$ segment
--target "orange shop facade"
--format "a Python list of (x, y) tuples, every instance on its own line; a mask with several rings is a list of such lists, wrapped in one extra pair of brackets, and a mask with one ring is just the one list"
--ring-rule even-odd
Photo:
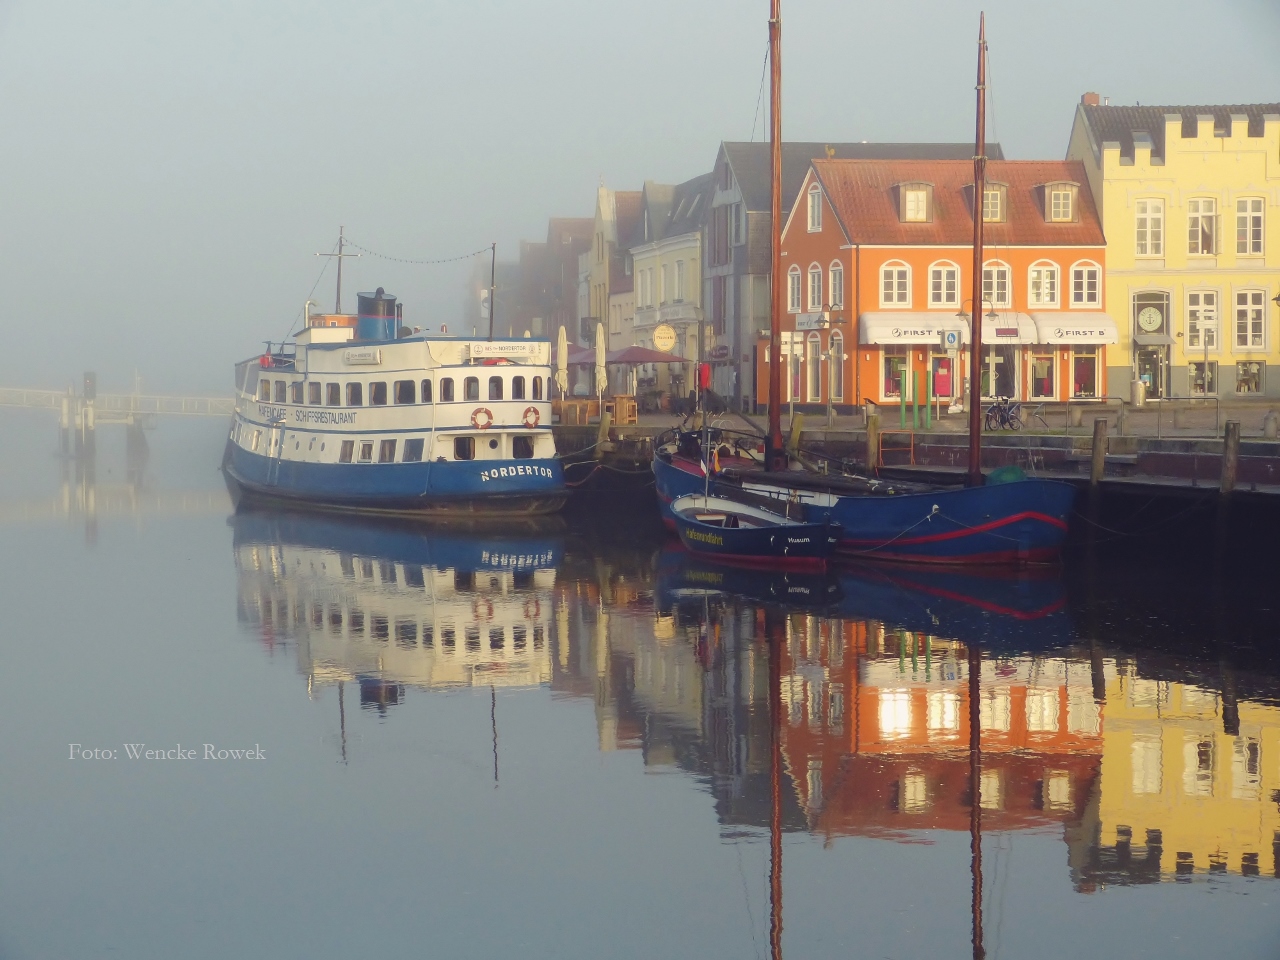
[[(962, 161), (818, 161), (814, 162), (783, 230), (782, 400), (799, 410), (848, 409), (863, 403), (895, 404), (931, 398), (946, 406), (966, 396), (971, 356), (972, 245), (954, 240), (972, 234), (971, 165)], [(987, 242), (983, 267), (981, 380), (983, 397), (1007, 396), (1034, 402), (1088, 401), (1105, 397), (1106, 348), (1118, 342), (1118, 325), (1103, 311), (1106, 245), (1078, 163), (1010, 161), (988, 165), (995, 178), (984, 207)], [(757, 404), (767, 404), (769, 338), (763, 331), (756, 348)], [(902, 209), (911, 193), (924, 197), (909, 210)]]

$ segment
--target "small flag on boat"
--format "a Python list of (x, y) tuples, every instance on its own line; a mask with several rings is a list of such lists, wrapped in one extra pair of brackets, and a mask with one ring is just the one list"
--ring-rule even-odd
[(720, 465), (719, 461), (718, 448), (712, 450), (711, 465), (711, 471), (715, 473), (720, 472)]

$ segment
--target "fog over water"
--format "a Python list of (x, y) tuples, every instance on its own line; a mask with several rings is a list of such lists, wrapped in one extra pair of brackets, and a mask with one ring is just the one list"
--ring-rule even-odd
[[(136, 369), (155, 391), (226, 390), (233, 361), (288, 333), (320, 269), (314, 252), (331, 249), (339, 223), (368, 248), (408, 258), (451, 256), (498, 242), (500, 255), (514, 256), (519, 239), (544, 237), (548, 215), (591, 215), (595, 183), (635, 189), (646, 179), (675, 183), (709, 169), (719, 140), (752, 138), (766, 41), (766, 0), (659, 0), (643, 5), (558, 0), (554, 3), (295, 0), (168, 3), (157, 0), (16, 0), (0, 6), (0, 202), (1, 322), (6, 339), (0, 383), (55, 387), (94, 366), (105, 389), (125, 387)], [(887, 3), (788, 0), (784, 6), (785, 130), (787, 138), (821, 140), (963, 140), (971, 136), (973, 43), (979, 6), (987, 7), (992, 67), (991, 133), (1012, 157), (1061, 157), (1078, 95), (1094, 89), (1118, 102), (1240, 102), (1276, 99), (1280, 71), (1271, 48), (1280, 17), (1269, 0), (1231, 0), (1208, 7), (1188, 0), (1083, 0), (1069, 9), (1040, 0), (915, 0)], [(454, 322), (467, 266), (411, 267), (365, 258), (350, 265), (348, 292), (381, 285), (401, 296), (411, 320)], [(316, 293), (327, 308), (333, 299), (331, 274)]]

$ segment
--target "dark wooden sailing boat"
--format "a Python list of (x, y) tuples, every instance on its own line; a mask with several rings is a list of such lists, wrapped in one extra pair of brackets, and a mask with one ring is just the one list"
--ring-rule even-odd
[[(832, 521), (841, 527), (837, 553), (867, 559), (926, 563), (1019, 565), (1057, 560), (1066, 538), (1075, 492), (1071, 484), (1020, 475), (984, 477), (981, 467), (981, 377), (971, 376), (968, 471), (966, 486), (889, 483), (863, 477), (817, 475), (793, 470), (781, 434), (781, 317), (785, 310), (780, 246), (781, 204), (781, 85), (779, 0), (773, 0), (770, 27), (771, 74), (772, 224), (772, 299), (769, 377), (769, 419), (762, 470), (749, 458), (733, 458), (734, 467), (716, 474), (711, 485), (713, 493), (734, 497), (743, 493), (798, 504), (808, 522)], [(675, 527), (670, 505), (675, 498), (705, 489), (707, 455), (690, 456), (686, 446), (700, 442), (697, 437), (684, 437), (682, 442), (658, 448), (654, 461), (655, 484), (666, 522)], [(980, 27), (974, 165), (973, 303), (982, 303), (983, 224), (981, 215), (985, 176), (986, 41), (984, 24)], [(981, 356), (981, 310), (972, 311), (971, 368)]]

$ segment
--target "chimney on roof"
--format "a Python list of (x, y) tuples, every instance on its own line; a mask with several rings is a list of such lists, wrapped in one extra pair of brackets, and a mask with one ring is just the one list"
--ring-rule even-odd
[(1081, 104), (1085, 105), (1096, 106), (1100, 105), (1100, 98), (1098, 94), (1094, 92), (1087, 92), (1081, 96)]

